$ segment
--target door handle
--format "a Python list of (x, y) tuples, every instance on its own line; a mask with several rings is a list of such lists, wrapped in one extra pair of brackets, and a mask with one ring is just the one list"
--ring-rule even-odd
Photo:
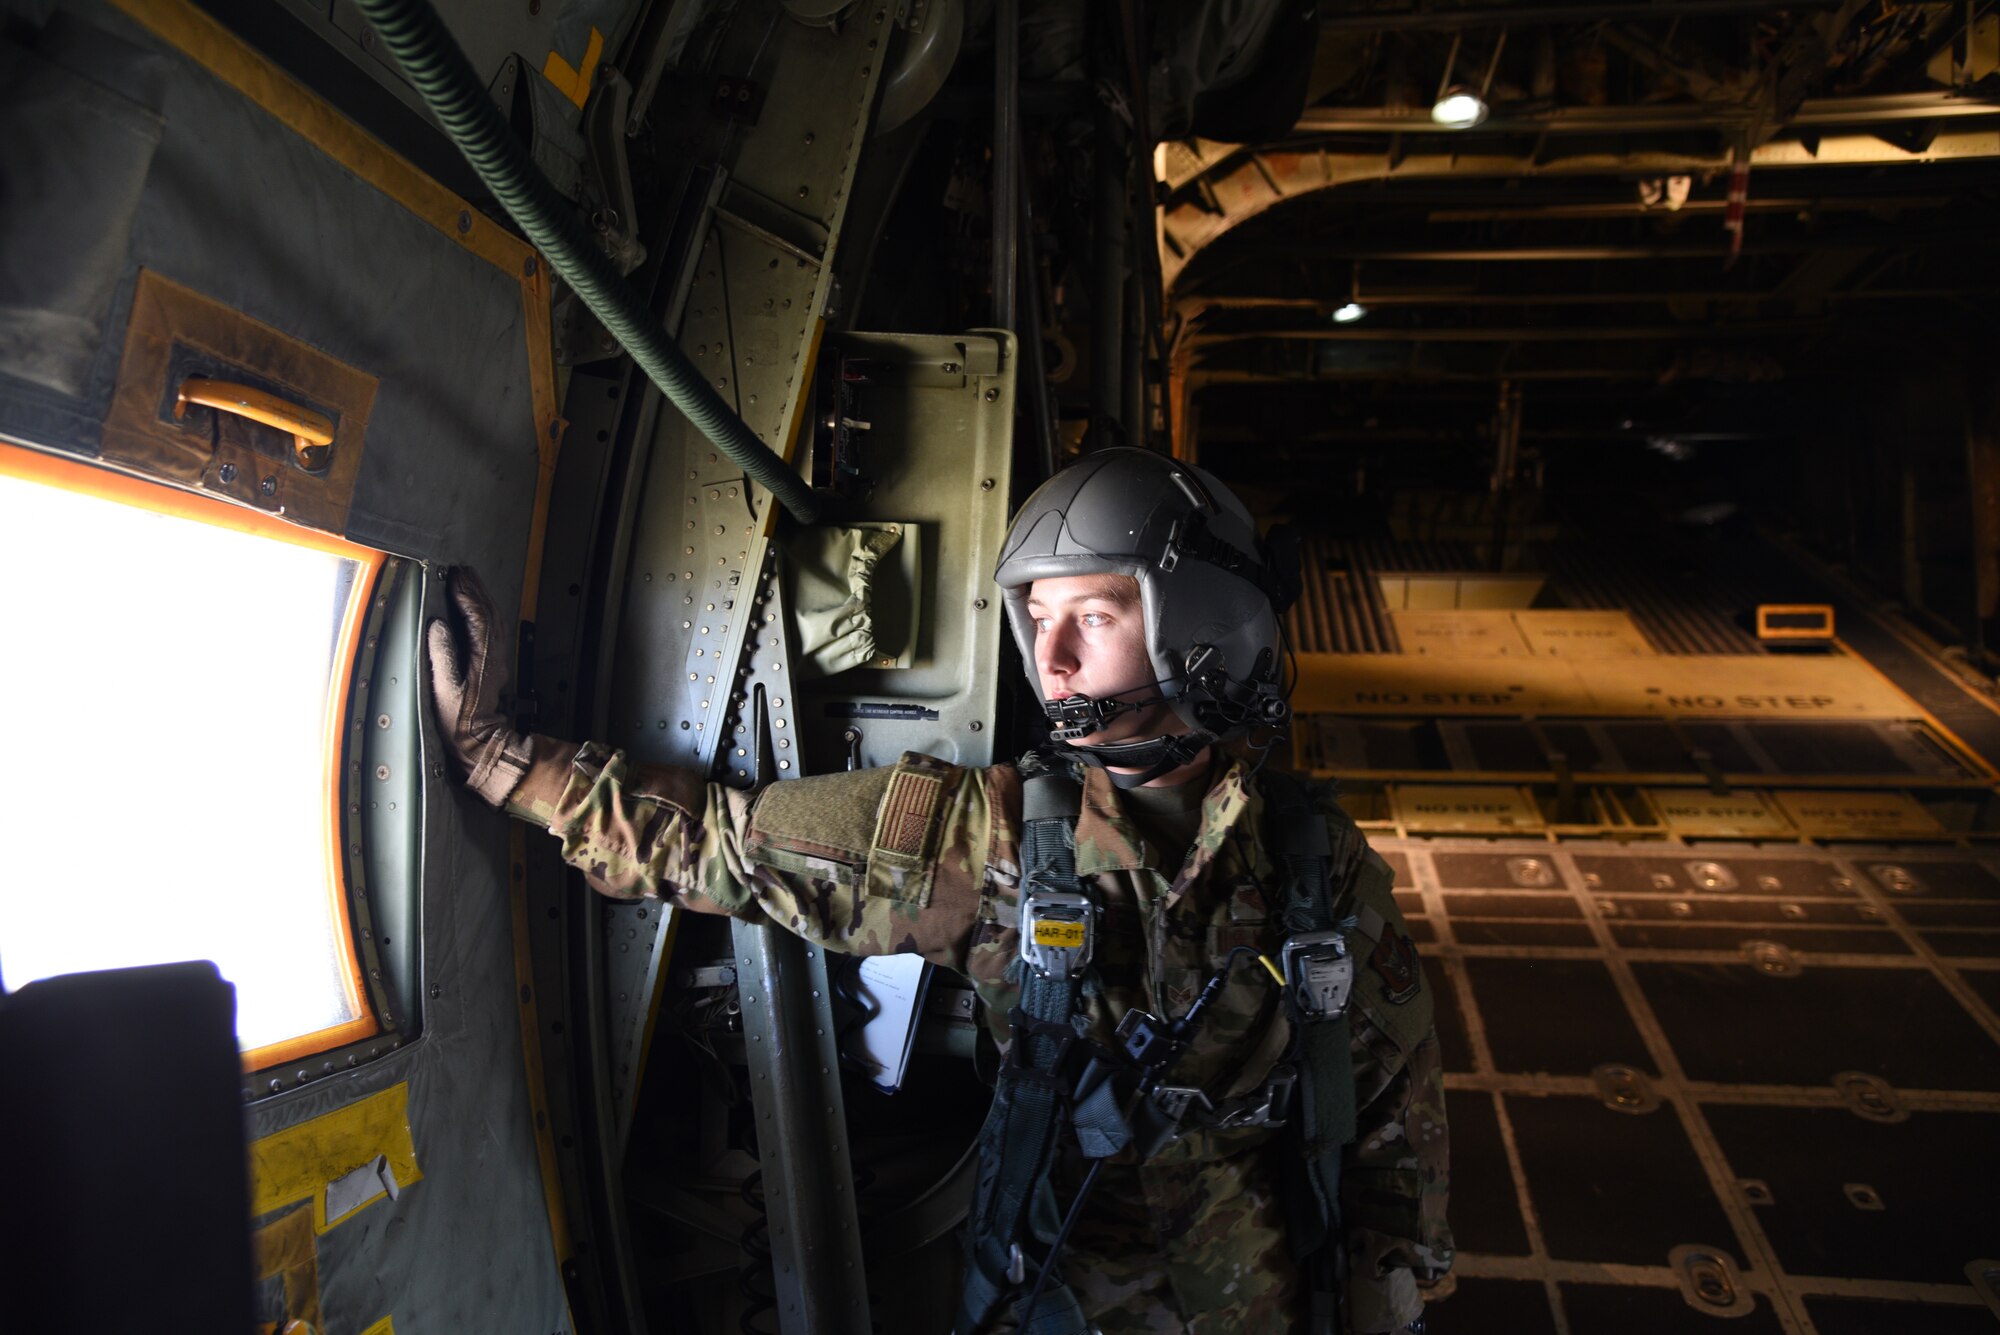
[(174, 410), (175, 420), (182, 420), (190, 403), (238, 416), (293, 434), (296, 464), (308, 473), (324, 470), (335, 434), (335, 423), (326, 415), (293, 404), (273, 394), (244, 384), (202, 377), (187, 377), (178, 389)]

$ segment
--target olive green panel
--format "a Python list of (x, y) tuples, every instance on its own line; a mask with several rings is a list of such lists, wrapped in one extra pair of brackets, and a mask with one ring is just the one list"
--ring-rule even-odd
[(852, 419), (868, 423), (858, 450), (867, 490), (854, 519), (899, 524), (915, 547), (912, 587), (881, 581), (915, 618), (898, 666), (863, 665), (808, 684), (798, 725), (806, 735), (810, 764), (820, 770), (839, 768), (851, 754), (864, 766), (890, 764), (909, 749), (965, 765), (993, 761), (992, 725), (999, 682), (1003, 612), (991, 578), (1004, 534), (1014, 418), (1015, 340), (1005, 332), (982, 331), (956, 336), (844, 333), (827, 353), (867, 367), (867, 380), (852, 387)]

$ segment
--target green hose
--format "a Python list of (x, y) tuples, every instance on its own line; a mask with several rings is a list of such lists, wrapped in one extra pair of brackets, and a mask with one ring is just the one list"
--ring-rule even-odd
[(819, 507), (810, 487), (756, 436), (689, 363), (657, 319), (638, 298), (576, 220), (570, 204), (551, 187), (509, 128), (428, 0), (357, 0), (358, 7), (479, 177), (556, 270), (670, 401), (753, 481), (766, 488), (802, 523), (811, 523)]

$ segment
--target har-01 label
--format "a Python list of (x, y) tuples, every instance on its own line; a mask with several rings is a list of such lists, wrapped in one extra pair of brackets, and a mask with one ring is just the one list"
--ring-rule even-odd
[(1062, 949), (1073, 949), (1082, 947), (1086, 940), (1086, 926), (1083, 922), (1049, 919), (1040, 919), (1033, 924), (1034, 943), (1038, 946)]

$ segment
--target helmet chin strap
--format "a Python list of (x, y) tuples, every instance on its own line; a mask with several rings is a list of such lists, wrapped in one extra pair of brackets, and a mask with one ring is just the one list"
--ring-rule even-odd
[(1144, 699), (1126, 700), (1122, 695), (1169, 685), (1167, 681), (1158, 681), (1104, 697), (1071, 696), (1044, 702), (1044, 712), (1054, 726), (1051, 739), (1095, 767), (1106, 768), (1114, 785), (1122, 790), (1141, 786), (1193, 761), (1203, 750), (1217, 741), (1216, 734), (1203, 730), (1124, 742), (1085, 744), (1076, 739), (1102, 730), (1110, 721), (1126, 713), (1170, 701), (1171, 697), (1163, 692)]
[[(1247, 679), (1231, 678), (1215, 645), (1202, 643), (1191, 646), (1182, 674), (1100, 697), (1073, 695), (1043, 702), (1043, 711), (1053, 726), (1052, 739), (1094, 765), (1133, 772), (1110, 774), (1119, 789), (1142, 786), (1192, 761), (1205, 747), (1258, 725), (1282, 730), (1291, 710), (1267, 669), (1272, 667), (1270, 650), (1264, 651)], [(1200, 721), (1189, 733), (1122, 742), (1089, 745), (1079, 740), (1104, 730), (1114, 719), (1137, 710), (1178, 700), (1193, 706), (1181, 716)], [(1145, 690), (1157, 693), (1138, 700), (1123, 698)]]
[(1217, 740), (1213, 733), (1197, 731), (1130, 742), (1088, 745), (1057, 739), (1059, 745), (1080, 756), (1086, 764), (1105, 769), (1114, 786), (1122, 790), (1139, 787), (1190, 763)]

